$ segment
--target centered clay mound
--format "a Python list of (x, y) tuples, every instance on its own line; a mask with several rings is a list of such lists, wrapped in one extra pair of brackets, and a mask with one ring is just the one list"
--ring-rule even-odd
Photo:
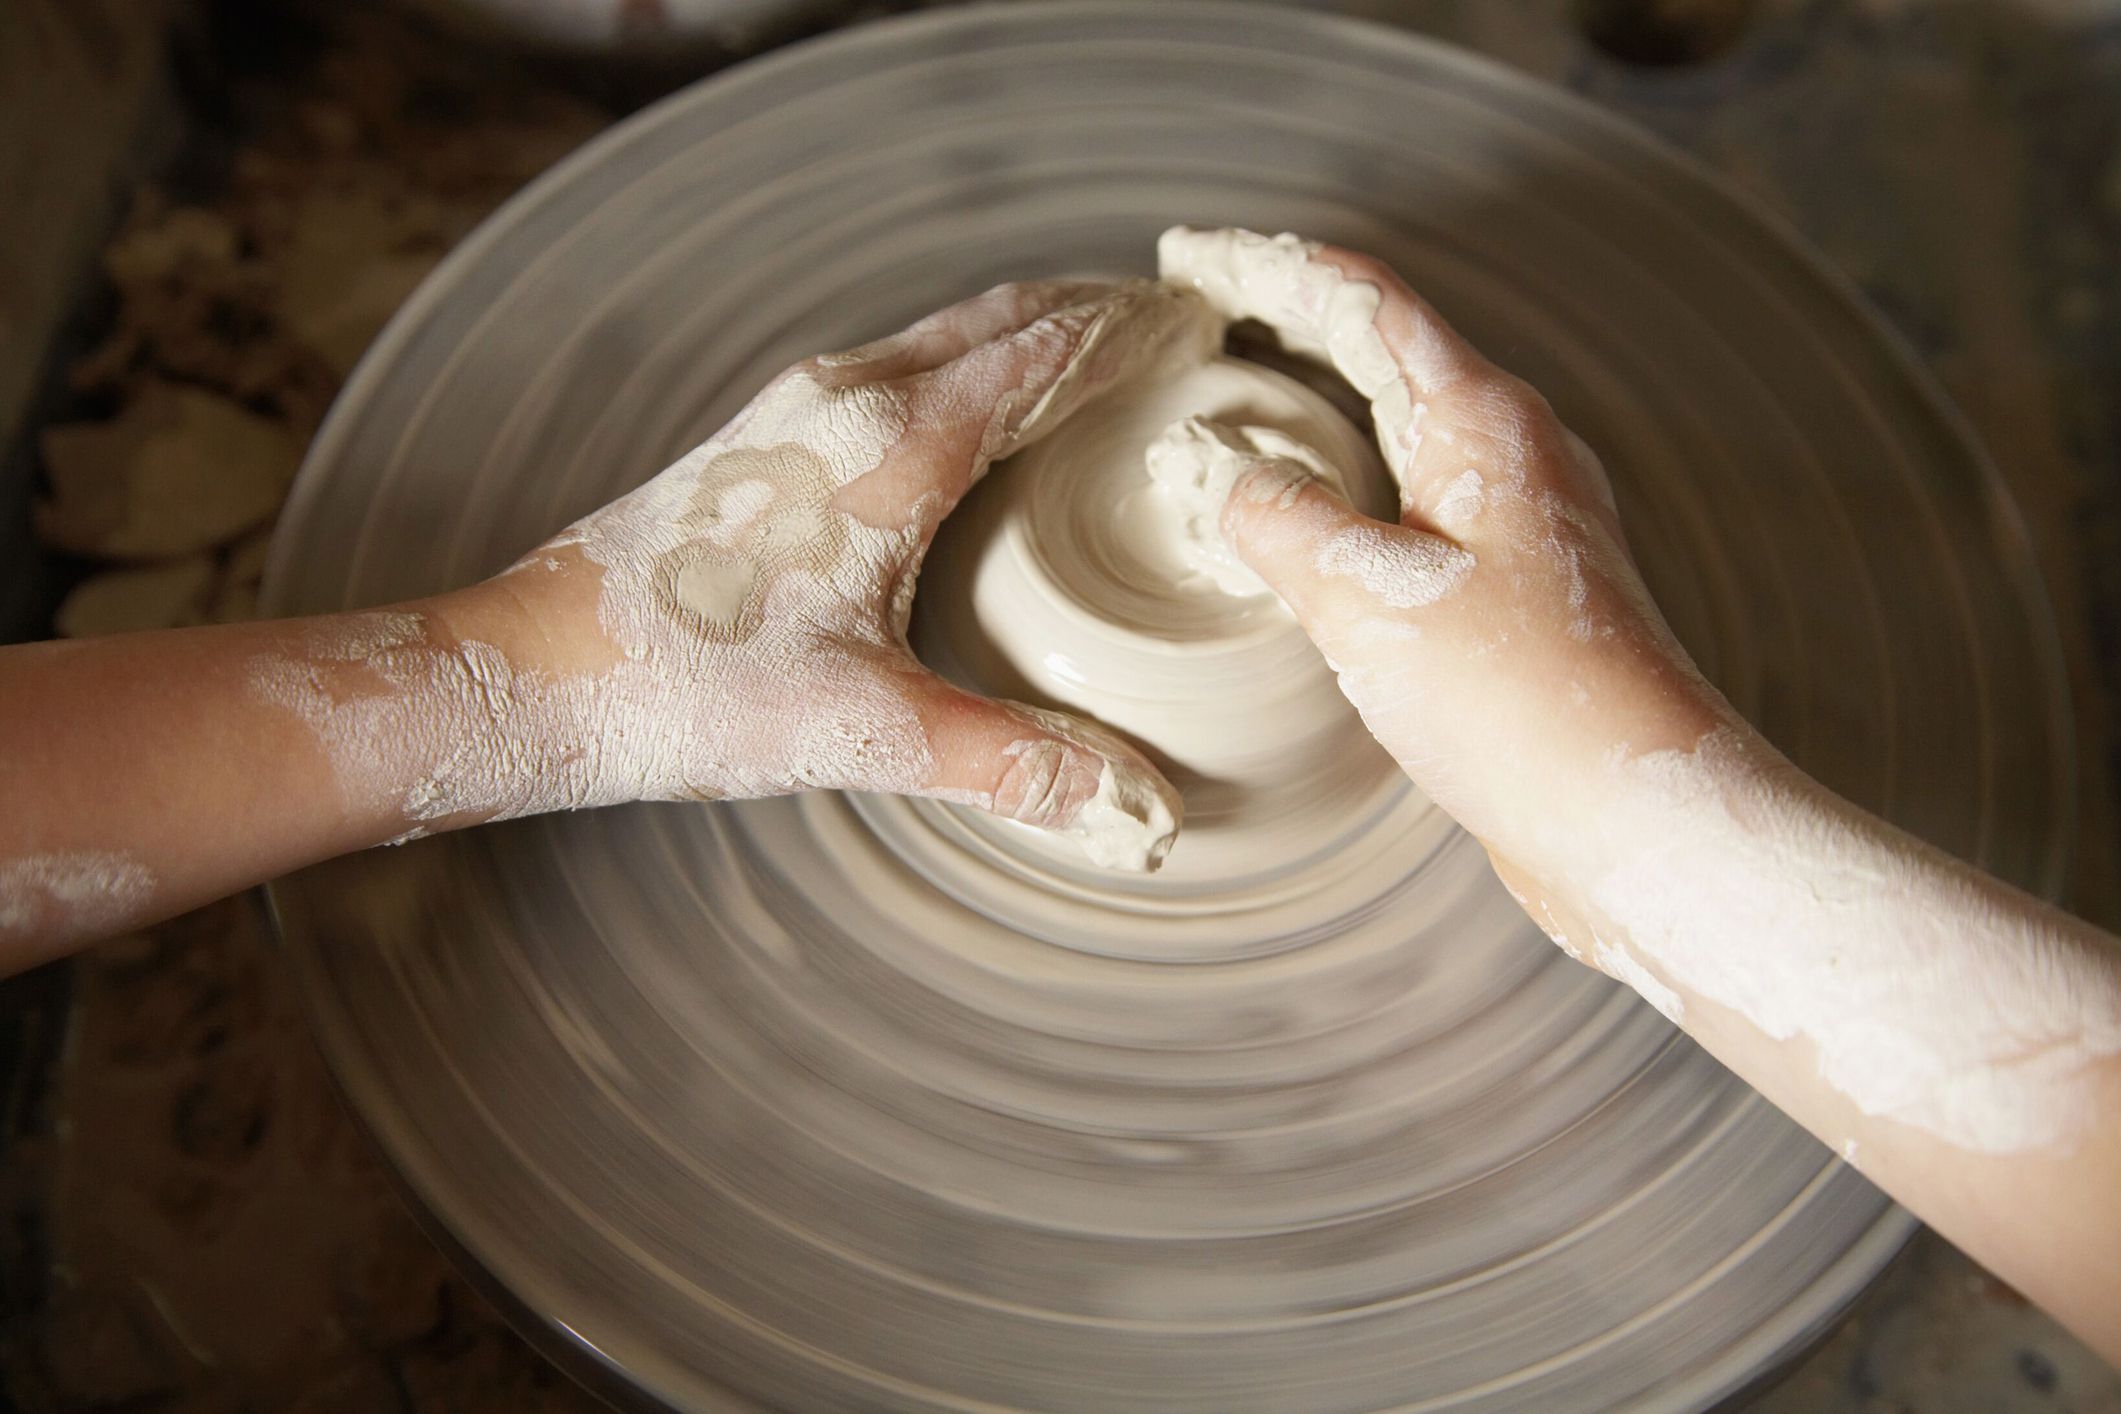
[[(1911, 1221), (1627, 993), (1560, 956), (1507, 901), (1472, 842), (1398, 778), (1349, 752), (1347, 788), (1268, 853), (1216, 850), (1215, 766), (1168, 744), (1199, 815), (1162, 876), (1122, 877), (952, 807), (828, 794), (721, 806), (652, 806), (520, 822), (339, 861), (274, 888), (290, 955), (349, 1097), (440, 1230), (575, 1370), (668, 1406), (1281, 1408), (1697, 1406), (1744, 1385), (1827, 1323), (1901, 1243)], [(861, 29), (732, 71), (625, 124), (514, 201), (440, 270), (358, 373), (297, 486), (270, 585), (281, 612), (383, 602), (485, 574), (704, 439), (776, 370), (804, 354), (853, 345), (997, 281), (1097, 269), (1148, 272), (1156, 233), (1173, 222), (1297, 230), (1389, 259), (1481, 345), (1541, 387), (1605, 460), (1652, 587), (1703, 668), (1800, 763), (1867, 805), (2035, 889), (2054, 881), (2068, 757), (2045, 612), (1990, 479), (1901, 356), (1804, 255), (1686, 163), (1576, 101), (1432, 45), (1302, 12), (1126, 3), (950, 11)], [(967, 676), (1004, 671), (943, 615), (923, 645)], [(921, 612), (973, 603), (978, 585), (938, 563)], [(1263, 619), (1223, 636), (1273, 656)]]
[[(1183, 359), (1105, 397), (994, 472), (947, 521), (923, 569), (912, 638), (924, 661), (984, 693), (1079, 713), (1121, 731), (1151, 752), (1185, 799), (1185, 826), (1151, 897), (1212, 889), (1223, 898), (1329, 844), (1391, 797), (1407, 794), (1404, 776), (1365, 730), (1327, 665), (1279, 600), (1227, 553), (1213, 524), (1195, 524), (1196, 507), (1148, 475), (1149, 450), (1172, 423), (1190, 416), (1264, 428), (1288, 437), (1326, 475), (1373, 512), (1396, 514), (1397, 495), (1371, 442), (1317, 392), (1257, 364), (1221, 357), (1199, 364)], [(1071, 844), (972, 811), (960, 823), (1019, 853), (1055, 861), (1079, 857)]]

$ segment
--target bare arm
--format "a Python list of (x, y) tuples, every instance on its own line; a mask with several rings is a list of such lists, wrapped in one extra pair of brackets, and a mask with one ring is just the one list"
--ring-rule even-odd
[[(475, 742), (490, 728), (461, 693), (440, 692), (417, 704), (366, 661), (370, 655), (430, 655), (438, 673), (464, 637), (519, 648), (536, 633), (502, 596), (479, 590), (387, 610), (288, 622), (237, 625), (0, 648), (0, 796), (10, 807), (0, 814), (0, 971), (14, 972), (112, 932), (178, 912), (314, 861), (397, 838), (414, 828), (400, 804), (416, 784), (414, 752), (382, 749), (410, 730), (414, 716), (434, 739)], [(375, 774), (364, 781), (342, 780), (317, 726), (328, 701), (365, 704), (379, 734)]]
[(1232, 232), (1177, 232), (1163, 242), (1165, 277), (1195, 284), (1228, 315), (1264, 319), (1293, 347), (1325, 356), (1374, 404), (1381, 443), (1403, 491), (1399, 523), (1370, 521), (1290, 462), (1255, 456), (1214, 428), (1187, 433), (1231, 486), (1221, 524), (1236, 552), (1289, 602), (1372, 730), (1420, 786), (1484, 842), (1503, 880), (1558, 945), (1639, 991), (1754, 1086), (1933, 1225), (2042, 1304), (2110, 1359), (2121, 1360), (2121, 943), (1935, 850), (1827, 792), (1782, 759), (1699, 674), (1657, 613), (1627, 553), (1602, 468), (1534, 391), (1484, 360), (1382, 264), (1350, 252)]
[(1173, 340), (1213, 339), (1219, 326), (1198, 300), (1159, 286), (1052, 283), (1001, 287), (864, 348), (807, 361), (781, 375), (718, 435), (630, 495), (579, 522), (490, 582), (426, 601), (321, 618), (0, 648), (0, 970), (14, 970), (326, 857), (405, 836), (503, 817), (644, 799), (725, 799), (824, 787), (934, 795), (1068, 834), (1096, 802), (1096, 845), (1114, 865), (1153, 869), (1178, 827), (1177, 794), (1134, 749), (1093, 725), (969, 694), (922, 668), (903, 639), (913, 578), (939, 523), (984, 470)]

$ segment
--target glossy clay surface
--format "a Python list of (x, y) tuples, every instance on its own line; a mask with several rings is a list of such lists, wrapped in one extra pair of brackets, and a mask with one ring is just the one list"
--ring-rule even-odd
[[(1561, 957), (1511, 908), (1471, 843), (1398, 783), (1272, 868), (1230, 881), (1108, 877), (939, 807), (824, 796), (717, 807), (653, 806), (523, 822), (339, 861), (274, 888), (292, 957), (350, 1098), (438, 1223), (538, 1319), (556, 1353), (592, 1351), (651, 1402), (1181, 1409), (1694, 1405), (1744, 1384), (1833, 1315), (1896, 1248), (1910, 1221), (1628, 994)], [(629, 122), (513, 203), (441, 270), (363, 367), (306, 469), (277, 549), (272, 596), (287, 612), (377, 602), (472, 579), (669, 462), (795, 356), (854, 343), (1003, 278), (1149, 266), (1155, 232), (1175, 221), (1295, 229), (1387, 257), (1500, 360), (1537, 383), (1606, 459), (1651, 586), (1710, 675), (1804, 766), (1937, 841), (2037, 888), (2055, 882), (2070, 762), (2045, 614), (1993, 482), (1901, 358), (1802, 253), (1682, 163), (1575, 101), (1433, 46), (1300, 13), (1124, 4), (953, 11), (843, 35), (731, 73)]]

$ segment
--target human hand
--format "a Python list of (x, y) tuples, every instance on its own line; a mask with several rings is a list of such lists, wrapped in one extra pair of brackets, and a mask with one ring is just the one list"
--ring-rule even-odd
[(1599, 810), (1604, 768), (1612, 757), (1692, 745), (1708, 728), (1738, 722), (1671, 635), (1628, 555), (1604, 473), (1591, 449), (1563, 426), (1540, 394), (1483, 358), (1382, 263), (1354, 252), (1240, 231), (1193, 232), (1169, 231), (1159, 247), (1163, 278), (1198, 289), (1223, 316), (1262, 320), (1291, 350), (1325, 358), (1371, 402), (1384, 457), (1402, 492), (1398, 523), (1370, 520), (1294, 463), (1262, 453), (1238, 429), (1173, 429), (1231, 485), (1221, 525), (1235, 553), (1285, 600), (1324, 653), (1367, 725), (1419, 785), (1487, 845), (1508, 878), (1565, 876), (1571, 826)]
[(780, 376), (720, 433), (632, 494), (585, 518), (492, 583), (521, 602), (551, 645), (547, 712), (509, 728), (537, 742), (516, 799), (500, 814), (637, 799), (753, 797), (818, 787), (931, 795), (1079, 837), (1094, 859), (1116, 867), (1155, 868), (1178, 829), (1180, 798), (1144, 757), (1111, 733), (1072, 717), (977, 696), (950, 684), (915, 661), (904, 636), (918, 566), (941, 521), (992, 462), (1037, 438), (1099, 390), (1187, 341), (1213, 346), (1221, 325), (1196, 297), (1148, 282), (1119, 286), (1051, 282), (1000, 287), (863, 348), (804, 361)]

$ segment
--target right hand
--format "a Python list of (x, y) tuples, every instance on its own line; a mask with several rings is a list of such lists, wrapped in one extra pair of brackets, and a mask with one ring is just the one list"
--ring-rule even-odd
[(1178, 228), (1159, 245), (1163, 278), (1199, 289), (1226, 317), (1262, 320), (1291, 348), (1324, 356), (1373, 404), (1386, 463), (1402, 492), (1398, 522), (1372, 520), (1290, 462), (1251, 455), (1223, 509), (1222, 530), (1237, 555), (1279, 594), (1319, 646), (1366, 724), (1419, 786), (1485, 843), (1513, 890), (1562, 891), (1571, 821), (1595, 815), (1614, 759), (1691, 746), (1713, 728), (1749, 729), (1697, 671), (1654, 606), (1627, 549), (1600, 462), (1533, 388), (1487, 361), (1382, 262), (1347, 250), (1239, 231), (1196, 232)]

